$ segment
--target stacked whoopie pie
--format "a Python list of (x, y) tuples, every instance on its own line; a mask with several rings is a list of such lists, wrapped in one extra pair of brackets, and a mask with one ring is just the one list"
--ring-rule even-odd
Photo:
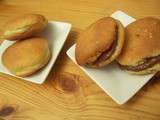
[(75, 54), (77, 63), (80, 65), (87, 65), (88, 67), (99, 68), (107, 65), (115, 60), (117, 61), (121, 69), (133, 74), (144, 74), (155, 73), (159, 71), (160, 71), (160, 19), (151, 17), (148, 17), (140, 19), (130, 24), (125, 28), (124, 28), (120, 22), (120, 21), (114, 19), (110, 17), (105, 17), (95, 22), (89, 26), (82, 32), (77, 40), (76, 49)]
[(48, 24), (48, 20), (43, 16), (38, 14), (26, 14), (13, 19), (12, 19), (5, 23), (1, 32), (0, 37), (2, 39), (6, 39), (12, 41), (16, 41), (16, 42), (7, 48), (4, 52), (2, 56), (2, 61), (5, 67), (13, 74), (23, 77), (31, 75), (39, 70), (46, 65), (49, 61), (51, 57), (51, 55), (48, 43), (46, 39), (41, 37), (37, 36), (37, 33), (39, 33), (43, 31), (47, 25)]
[(156, 18), (148, 17), (137, 20), (136, 22), (132, 23), (126, 27), (125, 31), (126, 31), (124, 48), (123, 49), (121, 54), (117, 60), (118, 60), (119, 64), (122, 69), (134, 74), (144, 74), (155, 73), (159, 71), (160, 71), (160, 20)]

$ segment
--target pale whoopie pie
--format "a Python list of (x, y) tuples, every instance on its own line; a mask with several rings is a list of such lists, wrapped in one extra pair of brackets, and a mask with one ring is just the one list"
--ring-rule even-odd
[(77, 41), (75, 54), (77, 63), (80, 65), (85, 65), (96, 68), (104, 66), (110, 63), (116, 59), (120, 53), (123, 46), (124, 40), (124, 28), (120, 22), (110, 17), (105, 17), (101, 19), (100, 19), (92, 24), (83, 31), (80, 35)]
[(48, 43), (46, 39), (39, 37), (35, 37), (31, 38), (19, 41), (16, 42), (7, 48), (4, 52), (2, 56), (2, 61), (4, 65), (12, 74), (23, 77), (28, 76), (34, 73), (46, 65), (49, 61), (51, 57), (51, 55)]
[(117, 60), (118, 60), (119, 64), (122, 69), (134, 74), (144, 74), (155, 73), (158, 71), (160, 71), (160, 19), (151, 17), (147, 17), (138, 20), (128, 25), (125, 30), (125, 42), (124, 47), (121, 54), (120, 55)]
[(1, 38), (9, 40), (19, 40), (27, 38), (32, 36), (44, 30), (44, 29), (47, 25), (48, 24), (48, 20), (43, 16), (38, 14), (27, 14), (20, 16), (12, 19), (6, 22), (3, 27), (2, 32), (0, 35), (0, 39)]

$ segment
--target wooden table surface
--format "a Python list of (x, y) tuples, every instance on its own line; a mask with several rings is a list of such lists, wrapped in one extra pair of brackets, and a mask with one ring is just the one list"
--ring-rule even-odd
[(108, 16), (112, 13), (117, 10), (121, 10), (136, 18), (139, 18), (147, 16), (151, 16), (160, 17), (160, 0), (0, 0), (0, 25), (2, 25), (9, 17), (13, 17), (19, 14), (30, 13), (37, 13), (45, 15), (49, 20), (64, 21), (72, 23), (73, 27), (69, 35), (66, 43), (54, 67), (50, 73), (45, 83), (41, 85), (38, 85), (20, 80), (7, 76), (0, 74), (0, 120), (160, 120), (160, 78), (158, 75), (148, 83), (130, 100), (125, 104), (121, 106), (118, 105), (106, 94), (81, 70), (67, 57), (65, 53), (68, 48), (73, 44), (82, 29), (83, 29), (94, 21), (104, 16)]

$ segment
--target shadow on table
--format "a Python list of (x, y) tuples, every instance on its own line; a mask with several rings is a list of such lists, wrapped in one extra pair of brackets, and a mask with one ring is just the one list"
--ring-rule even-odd
[(68, 58), (66, 54), (67, 50), (74, 44), (78, 36), (81, 31), (80, 29), (72, 28), (63, 47), (63, 48), (58, 57), (53, 68), (52, 69), (47, 79), (44, 84), (50, 84), (50, 82), (52, 82), (54, 80), (55, 76), (55, 74), (61, 72), (63, 65), (63, 64)]

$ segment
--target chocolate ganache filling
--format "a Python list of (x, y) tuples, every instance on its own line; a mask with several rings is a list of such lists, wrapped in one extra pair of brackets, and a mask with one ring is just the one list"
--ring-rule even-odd
[(110, 48), (103, 52), (97, 59), (97, 60), (90, 64), (97, 64), (106, 60), (110, 58), (113, 54), (115, 52), (118, 40), (118, 27), (116, 27), (115, 34), (115, 38)]
[(140, 65), (135, 66), (121, 65), (119, 64), (122, 69), (124, 69), (134, 71), (141, 71), (151, 67), (158, 63), (160, 63), (160, 55), (156, 56), (144, 59), (144, 63)]

